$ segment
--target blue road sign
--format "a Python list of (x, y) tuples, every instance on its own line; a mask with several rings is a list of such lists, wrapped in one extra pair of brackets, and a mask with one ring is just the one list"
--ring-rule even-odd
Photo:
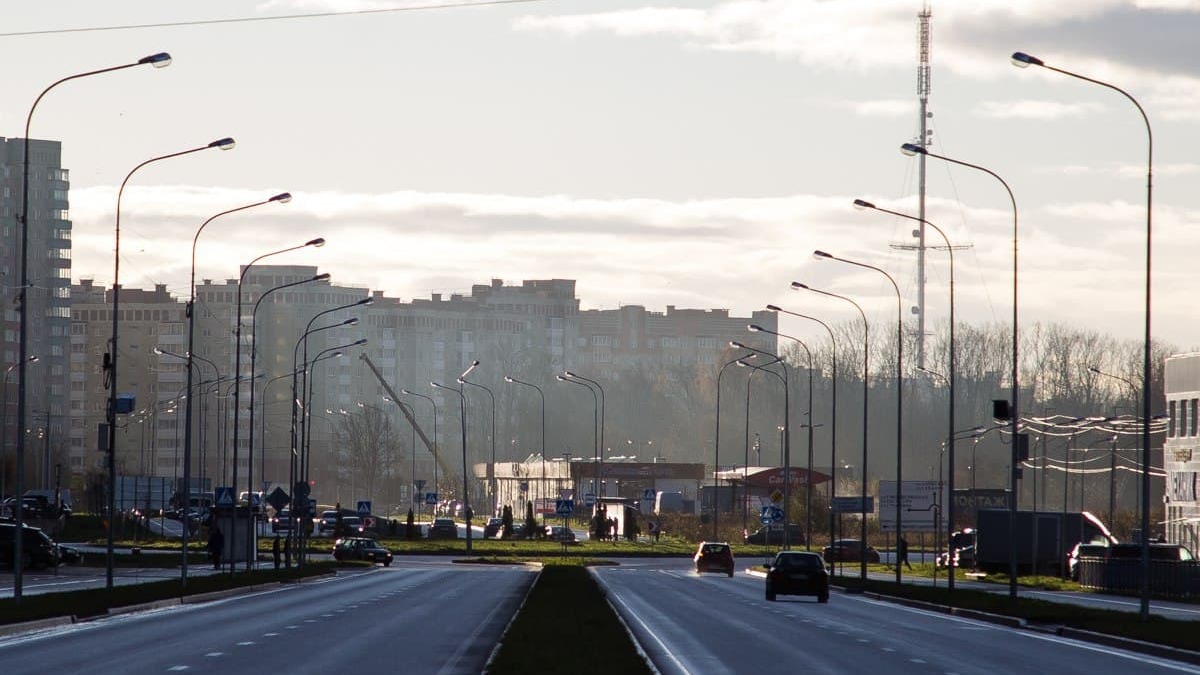
[(589, 508), (595, 505), (596, 499), (594, 494), (589, 492), (584, 494), (584, 505)]
[(360, 517), (365, 517), (370, 515), (371, 511), (371, 501), (359, 500), (357, 502), (357, 506), (356, 511)]
[(771, 506), (770, 508), (771, 510), (770, 515), (772, 522), (777, 523), (781, 523), (784, 519), (784, 514), (782, 509), (776, 506)]
[(430, 492), (425, 494), (425, 505), (436, 505), (438, 500), (438, 494), (435, 492)]
[(556, 514), (560, 516), (567, 517), (573, 515), (573, 500), (560, 500), (556, 500)]
[(649, 501), (653, 502), (656, 498), (656, 490), (648, 488), (643, 491), (642, 500)]
[(233, 487), (227, 486), (219, 486), (215, 488), (214, 503), (215, 507), (230, 508), (235, 506), (234, 491)]
[(527, 492), (529, 487), (529, 486), (528, 482), (523, 481), (519, 483), (519, 491), (522, 492)]
[(764, 525), (769, 525), (773, 522), (771, 512), (771, 507), (765, 506), (761, 508), (760, 515), (760, 522)]

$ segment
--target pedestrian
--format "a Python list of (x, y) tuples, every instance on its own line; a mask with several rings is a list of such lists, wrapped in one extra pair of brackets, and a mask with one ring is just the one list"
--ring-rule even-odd
[(213, 569), (217, 570), (221, 569), (221, 561), (224, 545), (224, 536), (219, 527), (214, 524), (210, 532), (207, 545), (207, 549), (213, 561)]
[(280, 535), (276, 533), (273, 540), (272, 548), (272, 552), (274, 568), (276, 570), (280, 569), (281, 555), (281, 540)]
[(897, 549), (897, 566), (902, 563), (909, 569), (912, 569), (908, 559), (908, 541), (902, 536), (898, 538)]
[(661, 531), (661, 523), (658, 521), (652, 521), (653, 530), (653, 534), (655, 542), (658, 543), (660, 539)]

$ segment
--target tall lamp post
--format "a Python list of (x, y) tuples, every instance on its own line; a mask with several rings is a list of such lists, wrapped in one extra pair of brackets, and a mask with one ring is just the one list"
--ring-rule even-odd
[(806, 290), (829, 297), (840, 299), (850, 304), (858, 311), (863, 322), (863, 405), (861, 487), (861, 534), (860, 577), (865, 580), (867, 576), (866, 547), (867, 539), (867, 503), (868, 499), (867, 472), (868, 465), (869, 381), (869, 324), (861, 307), (853, 300), (845, 296), (811, 287), (799, 282), (791, 282), (791, 288), (795, 290)]
[(599, 406), (600, 404), (598, 447), (599, 466), (598, 470), (599, 474), (598, 484), (599, 490), (598, 497), (604, 497), (604, 449), (605, 415), (605, 394), (603, 388), (598, 381), (581, 376), (571, 371), (565, 371), (564, 375), (568, 378), (582, 381), (595, 388), (599, 393)]
[[(1012, 387), (1010, 417), (1012, 441), (1012, 459), (1010, 463), (1009, 540), (1015, 540), (1018, 485), (1018, 460), (1027, 449), (1026, 440), (1019, 434), (1019, 368), (1018, 251), (1018, 209), (1012, 190), (1005, 180), (993, 171), (982, 166), (936, 154), (921, 145), (906, 143), (901, 146), (901, 151), (907, 155), (924, 155), (983, 172), (995, 178), (1005, 189), (1010, 199), (1013, 215), (1013, 316), (1011, 382)], [(1015, 547), (1010, 550), (1009, 597), (1014, 600), (1017, 596), (1017, 553)]]
[[(276, 291), (303, 284), (326, 280), (331, 276), (327, 272), (309, 278), (275, 286), (262, 293), (256, 301), (252, 311), (251, 354), (251, 365), (249, 377), (250, 400), (249, 404), (247, 468), (247, 493), (248, 497), (247, 528), (247, 551), (254, 551), (253, 515), (252, 517), (254, 494), (253, 464), (254, 444), (254, 410), (256, 367), (257, 312), (263, 300)], [(325, 240), (319, 237), (300, 246), (292, 247), (261, 256), (244, 268), (238, 285), (237, 321), (235, 331), (235, 359), (236, 369), (240, 372), (241, 316), (241, 285), (247, 270), (257, 261), (267, 256), (311, 246), (322, 246)], [(238, 467), (238, 432), (240, 412), (239, 404), (240, 378), (236, 378), (234, 390), (233, 475), (232, 483), (236, 488)], [(252, 570), (253, 562), (248, 555), (246, 567), (247, 571)], [(342, 323), (344, 325), (356, 325), (357, 317)]]
[[(756, 324), (750, 324), (748, 327), (751, 332), (761, 332), (792, 340), (806, 351), (808, 362), (808, 391), (807, 412), (808, 422), (807, 447), (808, 453), (806, 487), (806, 550), (811, 550), (812, 530), (812, 487), (813, 465), (813, 444), (814, 422), (812, 413), (813, 397), (813, 359), (811, 351), (805, 342), (796, 337), (770, 330)], [(790, 483), (790, 474), (787, 479)]]
[[(956, 425), (955, 391), (956, 371), (955, 330), (955, 281), (954, 248), (945, 232), (939, 227), (926, 219), (883, 208), (862, 199), (855, 199), (854, 206), (858, 209), (869, 209), (921, 223), (931, 228), (939, 234), (943, 240), (949, 257), (949, 317), (948, 340), (948, 374), (946, 378), (948, 387), (948, 461), (947, 472), (949, 476), (947, 494), (951, 496), (946, 506), (948, 534), (947, 542), (954, 526), (954, 501), (952, 497), (955, 485), (955, 436), (954, 429)], [(950, 555), (948, 570), (948, 589), (953, 590), (955, 583), (954, 569), (955, 563), (954, 557)]]
[[(28, 267), (30, 134), (32, 117), (39, 103), (48, 92), (64, 82), (147, 64), (159, 69), (171, 64), (171, 56), (163, 52), (144, 57), (134, 62), (72, 75), (59, 79), (44, 89), (35, 100), (27, 116), (23, 146), (20, 254), (20, 277), (18, 313), (19, 330), (17, 426), (21, 432), (17, 434), (16, 453), (16, 489), (18, 497), (24, 490), (24, 433), (26, 413), (25, 394), (27, 377), (26, 366), (29, 361), (27, 331), (27, 291), (29, 287)], [(14, 565), (13, 599), (18, 606), (22, 598), (23, 572), (20, 565)], [(109, 458), (110, 476), (115, 473), (112, 444), (115, 440), (114, 416), (109, 413)], [(15, 502), (13, 513), (16, 531), (21, 533), (23, 526), (23, 502), (19, 497)], [(112, 589), (112, 529), (110, 526), (108, 561), (107, 588)], [(22, 537), (16, 537), (14, 543), (14, 560), (21, 560), (23, 544)], [(110, 524), (113, 519), (114, 500), (111, 495), (113, 486), (110, 481), (110, 497), (108, 501)], [(116, 278), (114, 278), (114, 303), (116, 298)], [(112, 375), (115, 382), (115, 359)], [(115, 358), (115, 341), (114, 337), (113, 354)], [(119, 201), (118, 197), (118, 224), (119, 220)]]
[(433, 491), (435, 494), (439, 491), (438, 484), (438, 469), (439, 465), (438, 446), (438, 436), (437, 407), (435, 399), (430, 396), (405, 389), (401, 389), (400, 394), (413, 396), (427, 400), (431, 403), (433, 412), (433, 468), (434, 472)]
[(832, 385), (831, 434), (830, 469), (831, 473), (830, 492), (830, 512), (829, 537), (831, 547), (833, 542), (836, 522), (836, 513), (832, 506), (836, 498), (837, 440), (837, 386), (838, 380), (837, 357), (837, 344), (831, 327), (825, 322), (817, 318), (783, 309), (775, 305), (766, 305), (767, 310), (810, 320), (819, 324), (828, 332), (831, 343), (832, 374), (831, 381)]
[(585, 388), (592, 394), (594, 401), (594, 419), (593, 423), (594, 441), (594, 448), (593, 465), (594, 469), (593, 480), (593, 495), (600, 489), (599, 464), (599, 450), (600, 446), (599, 433), (599, 399), (594, 389), (583, 382), (563, 375), (555, 375), (558, 381), (574, 384)]
[[(464, 506), (463, 510), (466, 523), (466, 553), (472, 553), (472, 511), (470, 505), (469, 483), (470, 473), (467, 456), (467, 433), (466, 410), (466, 399), (463, 390), (443, 385), (431, 380), (431, 386), (455, 392), (460, 397), (460, 413), (463, 469), (463, 500)], [(461, 381), (467, 377), (480, 362), (474, 361), (457, 379)]]
[(492, 429), (491, 450), (491, 463), (489, 469), (489, 489), (493, 507), (493, 515), (498, 506), (497, 501), (495, 471), (495, 463), (496, 459), (495, 454), (496, 445), (495, 440), (495, 419), (496, 411), (494, 395), (490, 388), (478, 383), (472, 382), (463, 377), (458, 380), (460, 384), (467, 385), (481, 389), (487, 393), (491, 402), (491, 425)]
[(774, 359), (781, 367), (783, 373), (784, 395), (784, 426), (788, 428), (785, 432), (784, 455), (783, 461), (784, 475), (783, 492), (786, 518), (785, 518), (782, 541), (785, 549), (789, 547), (790, 539), (790, 530), (787, 526), (790, 522), (790, 487), (791, 483), (790, 460), (790, 388), (787, 363), (777, 354), (751, 347), (736, 341), (730, 341), (730, 346)]
[[(892, 276), (881, 268), (868, 264), (840, 257), (819, 250), (813, 252), (816, 259), (830, 259), (867, 269), (873, 270), (883, 275), (892, 285), (896, 295), (897, 307), (897, 322), (896, 397), (897, 401), (896, 462), (896, 496), (895, 511), (897, 550), (903, 537), (902, 519), (903, 507), (902, 493), (903, 477), (902, 471), (903, 423), (903, 320), (902, 297), (897, 284)], [(895, 580), (897, 584), (901, 583), (902, 575), (901, 561), (897, 558), (895, 569)]]
[[(541, 452), (540, 450), (542, 476), (539, 485), (538, 494), (539, 500), (544, 499), (545, 481), (545, 459), (546, 455), (545, 444), (546, 433), (545, 420), (545, 398), (543, 390), (539, 387), (531, 383), (519, 380), (510, 376), (505, 376), (504, 381), (512, 384), (516, 384), (531, 388), (537, 391), (540, 400), (541, 420)], [(543, 524), (545, 521), (545, 514), (543, 514)]]
[[(783, 387), (787, 386), (785, 378), (776, 371), (767, 368), (782, 361), (777, 357), (761, 365), (750, 364), (747, 359), (742, 359), (736, 362), (738, 366), (750, 369), (747, 379), (746, 420), (747, 432), (745, 450), (745, 459), (748, 464), (749, 443), (748, 438), (750, 392), (754, 374), (759, 371), (772, 375), (780, 382)], [(748, 510), (746, 504), (746, 486), (744, 486), (743, 503), (743, 531), (747, 528), (746, 519)], [(780, 455), (780, 465), (782, 471), (785, 464), (784, 450), (781, 442)], [(743, 483), (747, 482), (745, 470), (743, 472)], [(784, 523), (785, 527), (784, 535), (786, 536), (786, 526), (791, 523)], [(785, 478), (785, 487), (787, 484), (787, 478)]]
[[(107, 412), (108, 434), (109, 521), (107, 551), (106, 589), (113, 589), (115, 506), (115, 454), (118, 374), (117, 363), (119, 335), (119, 311), (120, 227), (121, 203), (124, 190), (133, 174), (148, 164), (213, 148), (228, 150), (235, 146), (235, 140), (227, 137), (197, 147), (152, 158), (137, 165), (124, 178), (118, 192), (115, 225), (114, 274), (112, 294), (112, 329), (109, 354), (105, 366), (109, 376), (109, 391)], [(190, 505), (190, 468), (187, 462), (191, 457), (185, 452), (184, 480), (187, 504)], [(186, 585), (187, 573), (187, 560), (185, 555), (181, 568), (181, 585)], [(183, 527), (181, 540), (183, 550), (187, 551), (188, 527)], [(189, 388), (191, 384), (191, 365), (189, 361), (187, 372)], [(190, 398), (187, 410), (191, 409)], [(190, 424), (190, 417), (184, 424)]]
[(1141, 477), (1142, 491), (1141, 517), (1142, 541), (1142, 572), (1140, 602), (1140, 618), (1144, 621), (1149, 620), (1149, 534), (1151, 439), (1150, 424), (1151, 410), (1152, 356), (1151, 329), (1151, 278), (1153, 138), (1151, 126), (1148, 117), (1140, 104), (1132, 95), (1115, 85), (1045, 64), (1042, 60), (1021, 52), (1012, 54), (1012, 62), (1019, 67), (1034, 65), (1115, 91), (1129, 100), (1137, 109), (1145, 124), (1147, 137), (1146, 212), (1144, 343), (1143, 360), (1142, 415), (1143, 419), (1142, 438), (1142, 472)]
[(722, 365), (718, 372), (716, 387), (716, 428), (714, 438), (714, 480), (713, 503), (713, 540), (718, 539), (718, 516), (720, 509), (720, 499), (718, 474), (720, 470), (719, 459), (720, 435), (721, 380), (726, 368), (743, 360), (758, 357), (753, 353), (749, 353), (730, 360)]

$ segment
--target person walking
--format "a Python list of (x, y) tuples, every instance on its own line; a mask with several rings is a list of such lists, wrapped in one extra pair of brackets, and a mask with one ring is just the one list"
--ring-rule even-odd
[(272, 548), (272, 552), (274, 568), (276, 570), (280, 569), (281, 555), (281, 540), (280, 535), (276, 533), (273, 540)]
[(221, 569), (221, 561), (224, 545), (224, 536), (219, 527), (214, 524), (210, 532), (207, 546), (207, 550), (210, 555), (213, 562), (213, 569), (217, 570)]
[(902, 536), (898, 538), (897, 549), (897, 566), (902, 563), (910, 570), (912, 569), (908, 559), (908, 541)]

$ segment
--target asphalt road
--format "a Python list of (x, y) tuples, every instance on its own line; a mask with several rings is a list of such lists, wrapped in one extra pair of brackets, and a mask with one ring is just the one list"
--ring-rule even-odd
[(776, 673), (785, 671), (812, 673), (922, 673), (989, 675), (996, 673), (1139, 673), (1200, 672), (1196, 666), (1040, 633), (923, 611), (834, 591), (828, 604), (818, 604), (815, 598), (780, 596), (776, 603), (764, 600), (764, 579), (739, 572), (732, 579), (716, 574), (696, 575), (687, 560), (626, 561), (619, 567), (595, 568), (595, 574), (657, 668), (664, 674)]
[(91, 622), (0, 640), (0, 661), (4, 673), (155, 673), (189, 671), (227, 675), (274, 673), (305, 674), (393, 672), (453, 674), (480, 673), (535, 576), (531, 569), (520, 566), (455, 565), (445, 561), (417, 561), (295, 585), (271, 591), (206, 603), (104, 618)]

